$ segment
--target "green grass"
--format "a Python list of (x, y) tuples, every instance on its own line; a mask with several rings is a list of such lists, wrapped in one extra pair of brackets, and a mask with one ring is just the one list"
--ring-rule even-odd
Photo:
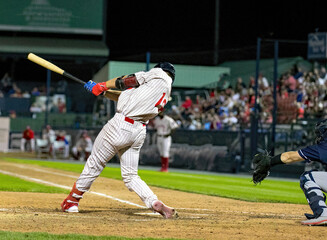
[[(28, 239), (39, 240), (156, 240), (156, 238), (128, 238), (124, 237), (106, 236), (89, 236), (85, 235), (69, 234), (61, 234), (61, 235), (45, 233), (39, 233), (35, 232), (27, 233), (12, 232), (0, 231), (0, 239), (7, 239), (24, 240)], [(174, 239), (168, 238), (161, 238), (159, 239), (166, 240), (172, 240)]]
[(2, 174), (0, 174), (0, 191), (21, 192), (28, 192), (49, 193), (69, 193), (69, 191), (60, 188), (48, 186), (41, 184), (36, 183), (23, 180), (19, 178), (6, 175)]
[[(150, 185), (155, 186), (172, 189), (189, 192), (224, 197), (248, 201), (263, 202), (279, 202), (286, 203), (307, 204), (307, 202), (302, 191), (299, 186), (299, 182), (284, 181), (280, 180), (268, 179), (262, 182), (262, 184), (255, 186), (251, 181), (250, 177), (218, 175), (193, 174), (172, 172), (168, 173), (164, 173), (148, 170), (139, 170), (139, 174), (143, 180)], [(46, 161), (32, 160), (27, 160), (12, 158), (5, 158), (6, 161), (31, 164), (52, 168), (80, 173), (83, 169), (84, 165), (78, 164)], [(101, 177), (104, 177), (116, 179), (121, 179), (120, 168), (108, 166), (101, 174)]]

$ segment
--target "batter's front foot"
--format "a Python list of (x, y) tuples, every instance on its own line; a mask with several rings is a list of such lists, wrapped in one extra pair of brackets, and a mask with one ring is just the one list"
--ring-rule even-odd
[(84, 192), (79, 191), (76, 186), (76, 184), (75, 182), (70, 193), (66, 199), (62, 202), (61, 207), (63, 212), (68, 212), (70, 213), (75, 212), (79, 212), (78, 208), (79, 204), (79, 200), (83, 198), (83, 196)]
[(156, 212), (160, 213), (163, 217), (167, 219), (171, 219), (178, 218), (178, 214), (176, 210), (173, 208), (167, 206), (162, 202), (158, 200), (155, 200), (152, 205), (152, 209)]
[(75, 212), (79, 212), (78, 208), (78, 204), (80, 203), (69, 200), (67, 198), (62, 202), (61, 207), (63, 212), (68, 212), (70, 213)]
[(313, 226), (323, 226), (327, 225), (327, 216), (320, 216), (320, 217), (304, 221), (300, 222), (304, 225)]

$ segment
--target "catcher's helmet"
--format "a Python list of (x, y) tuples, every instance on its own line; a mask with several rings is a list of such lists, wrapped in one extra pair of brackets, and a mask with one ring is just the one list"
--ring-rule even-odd
[(160, 68), (164, 70), (165, 71), (170, 73), (173, 81), (174, 81), (175, 77), (175, 70), (174, 66), (171, 63), (167, 62), (160, 62), (153, 67), (155, 68)]
[(324, 140), (325, 136), (327, 132), (327, 119), (323, 119), (325, 120), (322, 120), (316, 123), (315, 127), (316, 141), (318, 143), (319, 143)]

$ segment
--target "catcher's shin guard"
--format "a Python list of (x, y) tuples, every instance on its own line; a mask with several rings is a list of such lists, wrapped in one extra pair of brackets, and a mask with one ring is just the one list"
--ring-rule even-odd
[(319, 185), (316, 184), (311, 172), (312, 171), (308, 171), (303, 173), (300, 178), (300, 184), (301, 188), (303, 191), (309, 204), (309, 205), (313, 212), (313, 215), (309, 214), (305, 214), (305, 215), (308, 219), (317, 218), (321, 216), (321, 215), (327, 207), (325, 202), (326, 198), (326, 197), (319, 186)]

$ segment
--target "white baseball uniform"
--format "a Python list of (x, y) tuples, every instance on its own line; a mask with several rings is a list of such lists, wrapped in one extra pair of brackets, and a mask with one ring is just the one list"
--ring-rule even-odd
[(136, 78), (140, 85), (139, 87), (125, 90), (120, 94), (117, 105), (117, 111), (115, 115), (102, 129), (96, 139), (90, 156), (86, 163), (83, 171), (76, 182), (76, 187), (79, 191), (84, 192), (89, 190), (93, 182), (100, 174), (109, 160), (116, 154), (120, 156), (122, 178), (126, 186), (130, 191), (134, 191), (138, 195), (148, 208), (152, 208), (152, 202), (158, 199), (157, 197), (147, 185), (138, 175), (138, 171), (139, 153), (146, 136), (146, 129), (145, 125), (149, 120), (158, 114), (158, 108), (164, 107), (167, 102), (171, 92), (172, 79), (160, 68), (154, 68), (147, 72), (139, 72), (135, 73)]
[(154, 122), (154, 128), (158, 131), (156, 132), (157, 136), (157, 146), (161, 157), (169, 158), (169, 153), (171, 145), (172, 139), (170, 135), (172, 130), (177, 129), (178, 125), (172, 118), (164, 114), (163, 118), (157, 117), (156, 118)]

